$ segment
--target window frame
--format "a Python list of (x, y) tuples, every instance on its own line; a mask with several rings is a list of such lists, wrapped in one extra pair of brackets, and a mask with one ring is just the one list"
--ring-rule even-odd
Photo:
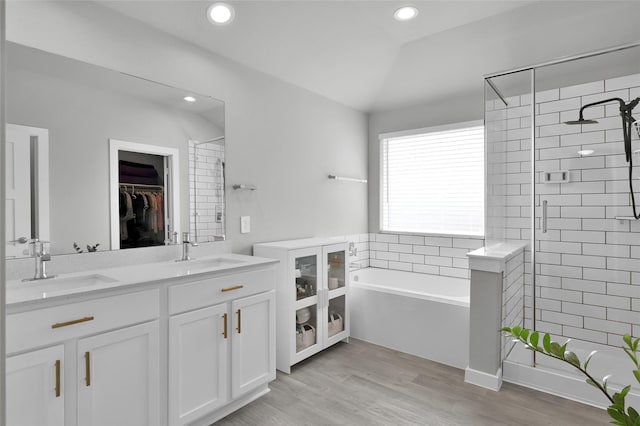
[[(484, 120), (473, 120), (471, 121), (459, 122), (421, 128), (382, 133), (378, 134), (378, 141), (379, 177), (378, 181), (379, 189), (378, 194), (379, 198), (378, 209), (378, 233), (387, 234), (428, 236), (435, 237), (452, 237), (478, 239), (482, 239), (486, 238), (487, 224), (486, 220), (487, 216), (486, 183), (487, 176), (486, 163), (486, 130)], [(394, 138), (462, 129), (472, 127), (481, 127), (483, 128), (483, 157), (484, 161), (482, 174), (484, 179), (483, 192), (483, 230), (482, 234), (468, 234), (406, 231), (383, 230), (384, 216), (383, 212), (384, 204), (384, 155), (383, 150), (384, 140)]]

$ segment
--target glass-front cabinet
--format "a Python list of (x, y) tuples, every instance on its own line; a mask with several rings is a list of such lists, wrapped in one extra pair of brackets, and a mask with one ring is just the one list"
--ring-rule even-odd
[(254, 245), (254, 256), (280, 259), (277, 290), (277, 346), (276, 368), (286, 373), (290, 373), (291, 366), (337, 342), (347, 339), (349, 335), (348, 289), (348, 243), (334, 239), (315, 239), (285, 241), (259, 244)]

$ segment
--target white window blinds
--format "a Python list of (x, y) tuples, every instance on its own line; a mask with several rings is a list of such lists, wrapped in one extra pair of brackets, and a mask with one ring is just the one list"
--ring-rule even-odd
[(382, 231), (483, 236), (484, 232), (484, 131), (482, 125), (463, 123), (460, 128), (431, 131), (427, 129), (419, 134), (395, 136), (381, 135), (381, 225)]

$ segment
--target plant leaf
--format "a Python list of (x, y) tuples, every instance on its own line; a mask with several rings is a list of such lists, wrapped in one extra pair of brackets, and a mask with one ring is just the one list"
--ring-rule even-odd
[(632, 348), (634, 352), (637, 352), (638, 346), (640, 342), (640, 338), (638, 338), (633, 342), (633, 346)]
[(635, 423), (640, 417), (640, 416), (636, 410), (632, 407), (628, 407), (628, 414), (630, 419)]
[(527, 329), (523, 329), (521, 332), (520, 337), (523, 341), (527, 342), (528, 340), (529, 334), (529, 330)]
[(623, 347), (624, 352), (629, 356), (634, 364), (638, 367), (638, 361), (636, 355), (628, 349)]
[(529, 339), (530, 344), (535, 348), (539, 347), (538, 346), (539, 338), (539, 333), (536, 331), (534, 331), (531, 335)]
[(640, 370), (633, 370), (633, 373), (637, 381), (640, 383)]
[(556, 342), (551, 342), (550, 347), (550, 352), (557, 357), (562, 359), (564, 355), (564, 353), (563, 353), (560, 345)]
[(624, 344), (625, 342), (629, 348), (633, 349), (633, 344), (632, 339), (630, 335), (625, 333), (623, 337)]
[(630, 391), (631, 390), (631, 386), (630, 385), (626, 385), (619, 393), (623, 400), (625, 400), (624, 399)]
[(583, 367), (586, 372), (589, 363), (591, 359), (597, 352), (596, 350), (593, 350), (588, 356), (585, 362), (584, 367)]
[(512, 331), (511, 331), (514, 336), (519, 338), (522, 331), (522, 328), (520, 326), (516, 326), (512, 328)]
[(615, 407), (611, 406), (607, 408), (607, 410), (610, 417), (617, 421), (622, 422), (624, 422), (625, 418), (624, 413), (620, 413)]
[(589, 378), (587, 378), (586, 381), (586, 383), (596, 388), (598, 388), (598, 384), (596, 382)]
[(578, 357), (575, 353), (570, 351), (566, 351), (564, 354), (564, 359), (574, 366), (578, 368), (580, 368), (580, 361)]
[(502, 332), (509, 333), (510, 333), (511, 335), (512, 331), (510, 327), (503, 327), (501, 330)]
[(546, 352), (549, 353), (551, 352), (551, 337), (549, 333), (545, 333), (544, 337), (543, 338), (543, 347)]

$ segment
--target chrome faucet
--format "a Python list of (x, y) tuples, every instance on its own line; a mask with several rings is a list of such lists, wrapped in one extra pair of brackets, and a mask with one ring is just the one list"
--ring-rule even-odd
[(23, 281), (30, 281), (54, 278), (56, 275), (47, 276), (46, 269), (46, 263), (52, 259), (47, 246), (50, 243), (46, 241), (41, 241), (37, 239), (29, 240), (29, 247), (28, 254), (35, 258), (35, 273), (33, 278), (29, 279), (23, 279)]
[(190, 240), (189, 232), (183, 232), (182, 235), (182, 240), (183, 238), (182, 245), (182, 257), (179, 261), (186, 261), (191, 260), (191, 258), (189, 254), (189, 250), (190, 246), (195, 246), (199, 245), (195, 242), (188, 241)]

